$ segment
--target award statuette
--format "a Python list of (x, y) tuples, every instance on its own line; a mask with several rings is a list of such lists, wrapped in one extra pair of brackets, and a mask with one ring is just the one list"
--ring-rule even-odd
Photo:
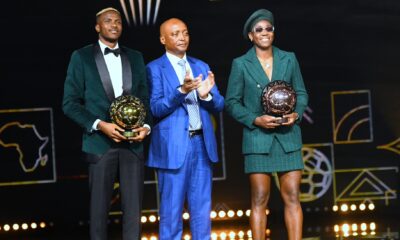
[(129, 95), (122, 95), (114, 100), (111, 105), (109, 111), (112, 122), (116, 124), (125, 130), (122, 135), (126, 137), (133, 137), (137, 135), (137, 133), (133, 132), (133, 129), (143, 126), (146, 115), (145, 107), (139, 98)]
[(264, 110), (264, 113), (273, 116), (282, 118), (275, 122), (281, 124), (287, 122), (289, 118), (284, 118), (283, 115), (289, 114), (293, 112), (296, 104), (296, 94), (294, 90), (289, 83), (282, 80), (277, 80), (269, 83), (263, 90), (261, 99)]

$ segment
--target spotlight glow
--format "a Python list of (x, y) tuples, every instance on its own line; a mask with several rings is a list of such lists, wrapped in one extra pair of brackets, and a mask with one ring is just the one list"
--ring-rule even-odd
[(36, 229), (38, 227), (36, 223), (34, 222), (32, 222), (30, 226), (31, 226), (32, 229)]
[(360, 228), (362, 231), (366, 231), (367, 229), (367, 224), (366, 223), (362, 223), (360, 226)]
[(251, 213), (251, 210), (249, 209), (247, 210), (246, 211), (246, 216), (248, 216), (249, 217)]
[(191, 238), (189, 234), (187, 234), (184, 236), (184, 240), (190, 240)]
[(352, 210), (350, 211), (354, 211), (357, 210), (357, 206), (355, 204), (351, 204), (350, 209)]
[(242, 217), (244, 213), (243, 212), (242, 210), (238, 210), (237, 213), (236, 213), (238, 217)]
[(220, 234), (220, 238), (223, 240), (226, 239), (227, 235), (225, 232), (221, 232)]
[(373, 222), (371, 222), (370, 225), (370, 229), (371, 231), (375, 231), (376, 229), (376, 224)]
[(215, 211), (211, 211), (210, 216), (212, 219), (216, 218), (217, 217), (217, 213)]
[(351, 228), (353, 232), (356, 232), (358, 229), (358, 225), (354, 223), (354, 224), (351, 225)]
[(224, 211), (219, 211), (218, 214), (219, 218), (224, 218), (226, 216), (226, 212)]
[(362, 203), (359, 205), (359, 209), (362, 211), (364, 211), (366, 209), (366, 205), (363, 203)]
[(9, 226), (11, 225), (5, 224), (3, 227), (4, 231), (9, 231), (11, 227)]
[(333, 211), (336, 212), (338, 211), (339, 207), (336, 205), (335, 204), (332, 208)]
[(345, 233), (347, 232), (348, 233), (350, 229), (350, 228), (349, 224), (345, 223), (347, 224), (343, 224), (342, 227), (342, 232)]
[(183, 219), (185, 220), (188, 220), (190, 217), (189, 213), (185, 212), (183, 215)]
[[(142, 216), (141, 218), (141, 222), (144, 223), (148, 222), (147, 221), (147, 217), (146, 216)], [(146, 240), (147, 240), (147, 239), (146, 238)]]
[(334, 232), (337, 233), (338, 233), (340, 229), (339, 225), (335, 224), (337, 225), (334, 225)]
[(348, 205), (346, 204), (342, 204), (341, 207), (341, 211), (343, 212), (347, 212), (348, 210)]
[(21, 227), (23, 230), (27, 230), (29, 226), (27, 225), (29, 224), (23, 223), (21, 226)]
[(369, 203), (371, 204), (368, 204), (368, 209), (372, 211), (373, 210), (375, 209), (375, 205), (373, 203)]
[(45, 228), (46, 227), (46, 223), (44, 222), (42, 222), (39, 224), (40, 228)]
[(229, 218), (231, 218), (235, 216), (235, 212), (233, 210), (229, 210), (227, 214)]
[(19, 229), (19, 225), (15, 223), (15, 224), (12, 225), (12, 229), (15, 231), (17, 231)]
[(251, 230), (248, 230), (247, 232), (247, 236), (250, 237), (252, 237), (252, 233)]
[(153, 223), (156, 222), (157, 219), (156, 216), (152, 215), (149, 216), (149, 221)]

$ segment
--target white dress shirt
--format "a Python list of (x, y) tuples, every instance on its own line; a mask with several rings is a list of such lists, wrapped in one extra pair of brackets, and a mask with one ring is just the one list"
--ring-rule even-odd
[[(122, 66), (121, 55), (116, 56), (112, 53), (107, 53), (109, 54), (105, 55), (105, 50), (106, 48), (115, 49), (119, 48), (118, 42), (114, 48), (109, 47), (99, 40), (98, 42), (106, 64), (110, 77), (112, 83), (113, 91), (114, 89), (114, 94), (116, 98), (122, 95), (123, 91), (123, 85)], [(102, 120), (98, 119), (97, 119), (92, 126), (93, 131), (94, 130), (98, 130), (98, 123)], [(144, 127), (148, 128), (150, 130), (151, 129), (149, 125), (144, 123)], [(151, 132), (149, 130), (148, 134)]]

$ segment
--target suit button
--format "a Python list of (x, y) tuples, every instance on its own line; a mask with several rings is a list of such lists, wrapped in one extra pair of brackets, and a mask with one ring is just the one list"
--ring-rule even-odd
[(258, 83), (257, 86), (259, 89), (261, 87)]

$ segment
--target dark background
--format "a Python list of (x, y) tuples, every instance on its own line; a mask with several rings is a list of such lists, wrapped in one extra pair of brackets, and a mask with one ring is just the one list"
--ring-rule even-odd
[[(302, 121), (303, 139), (304, 144), (330, 144), (325, 153), (327, 157), (334, 160), (331, 176), (335, 176), (337, 187), (342, 189), (355, 178), (354, 174), (340, 175), (336, 170), (363, 169), (373, 169), (378, 177), (392, 190), (399, 191), (399, 152), (377, 149), (400, 138), (399, 90), (400, 48), (400, 2), (393, 0), (353, 0), (317, 1), (313, 0), (293, 1), (261, 1), (197, 0), (193, 1), (175, 0), (161, 1), (159, 17), (155, 25), (129, 25), (124, 19), (124, 30), (120, 43), (143, 52), (146, 63), (158, 57), (165, 52), (158, 39), (158, 26), (164, 20), (171, 17), (179, 17), (187, 23), (191, 37), (191, 44), (188, 53), (207, 62), (216, 75), (218, 87), (225, 94), (231, 63), (234, 58), (244, 54), (251, 45), (242, 38), (242, 28), (247, 17), (258, 8), (267, 8), (275, 14), (276, 37), (274, 44), (283, 50), (296, 52), (310, 99), (308, 115), (312, 121)], [(28, 221), (32, 219), (73, 222), (87, 219), (88, 201), (87, 167), (81, 158), (81, 129), (62, 114), (61, 105), (66, 71), (72, 51), (98, 40), (94, 28), (96, 12), (105, 7), (112, 6), (121, 10), (121, 6), (118, 0), (88, 0), (38, 1), (14, 0), (2, 3), (2, 13), (0, 17), (2, 25), (0, 41), (2, 48), (0, 55), (0, 109), (52, 108), (54, 128), (55, 161), (57, 180), (51, 183), (8, 186), (0, 186), (0, 223), (14, 221)], [(213, 195), (213, 209), (249, 209), (249, 186), (247, 177), (243, 172), (243, 160), (241, 154), (241, 126), (225, 113), (223, 119), (226, 180), (215, 181)], [(364, 94), (361, 98), (351, 96), (335, 102), (335, 111), (346, 112), (350, 105), (368, 104), (371, 127), (363, 127), (354, 137), (369, 138), (367, 142), (344, 144), (336, 144), (333, 140), (332, 92), (362, 90), (370, 93), (370, 103)], [(306, 214), (323, 214), (331, 211), (332, 204), (339, 203), (335, 198), (332, 184), (324, 195), (314, 201), (302, 203)], [(394, 192), (395, 198), (387, 200), (366, 198), (373, 202), (381, 213), (399, 213), (398, 193)], [(145, 209), (152, 209), (156, 204), (154, 185), (146, 185)], [(13, 171), (4, 170), (11, 164), (3, 149), (0, 153), (0, 169), (11, 176)], [(275, 187), (270, 206), (273, 211), (281, 211), (280, 196)], [(147, 180), (153, 180), (152, 170), (147, 170)], [(367, 199), (355, 199), (347, 203), (361, 203)], [(383, 167), (393, 168), (386, 171)], [(20, 174), (16, 168), (15, 175)]]

